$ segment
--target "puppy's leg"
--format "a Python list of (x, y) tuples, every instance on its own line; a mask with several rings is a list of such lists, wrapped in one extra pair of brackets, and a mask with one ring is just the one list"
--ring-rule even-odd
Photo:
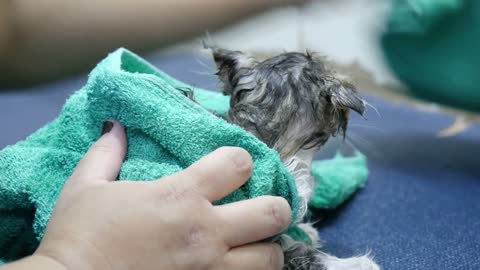
[(293, 239), (286, 235), (282, 235), (280, 241), (281, 246), (284, 252), (284, 264), (285, 262), (284, 270), (315, 270), (317, 269), (326, 270), (325, 266), (318, 256), (320, 245), (319, 236), (317, 231), (312, 225), (307, 223), (303, 223), (298, 225), (302, 230), (306, 232), (310, 239), (312, 245), (309, 245), (303, 242), (293, 240)]
[[(366, 256), (347, 258), (338, 258), (320, 251), (313, 247), (300, 242), (294, 241), (291, 238), (285, 242), (289, 242), (288, 247), (281, 246), (284, 248), (284, 261), (285, 263), (284, 270), (380, 270), (380, 267), (370, 258)], [(285, 239), (282, 239), (282, 243), (284, 243)]]
[(296, 241), (286, 235), (282, 235), (279, 242), (284, 252), (284, 270), (326, 270), (322, 262), (317, 257), (318, 252), (316, 248), (312, 246), (306, 244), (302, 242)]
[(380, 267), (367, 255), (357, 257), (345, 258), (338, 258), (325, 253), (320, 253), (317, 255), (323, 263), (326, 270), (380, 270)]
[(380, 270), (379, 266), (370, 258), (367, 255), (359, 257), (345, 258), (338, 258), (318, 250), (320, 243), (317, 230), (309, 224), (300, 224), (299, 227), (303, 229), (311, 238), (313, 245), (308, 245), (302, 242), (296, 241), (285, 235), (281, 236), (280, 243), (284, 252), (285, 270)]

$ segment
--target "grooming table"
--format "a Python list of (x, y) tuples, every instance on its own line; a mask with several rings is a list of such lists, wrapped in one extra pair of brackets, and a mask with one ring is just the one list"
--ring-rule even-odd
[[(317, 158), (331, 157), (339, 147), (350, 153), (353, 145), (369, 157), (370, 176), (367, 185), (338, 209), (317, 213), (319, 231), (327, 251), (341, 257), (363, 254), (369, 250), (382, 268), (388, 270), (416, 270), (421, 269), (480, 270), (480, 125), (473, 125), (456, 136), (444, 138), (438, 137), (438, 132), (450, 126), (455, 121), (453, 117), (445, 114), (422, 111), (406, 105), (395, 104), (376, 97), (367, 96), (367, 100), (379, 110), (381, 118), (371, 110), (367, 120), (353, 115), (346, 141), (335, 139), (328, 143)], [(86, 83), (86, 74), (53, 83), (26, 89), (11, 90), (7, 89), (0, 90), (0, 149), (21, 140), (57, 116), (66, 98)], [(214, 67), (210, 60), (198, 61), (199, 55), (174, 53), (150, 55), (147, 59), (164, 71), (176, 78), (192, 85), (209, 89), (218, 89), (216, 77), (205, 75), (206, 68), (199, 62), (208, 62), (212, 75)]]

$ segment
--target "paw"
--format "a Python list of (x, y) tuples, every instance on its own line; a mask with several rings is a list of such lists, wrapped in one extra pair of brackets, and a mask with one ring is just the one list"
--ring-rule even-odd
[(327, 256), (323, 258), (323, 262), (326, 270), (380, 270), (380, 268), (372, 259), (367, 256), (356, 257), (348, 258), (338, 258), (331, 256)]

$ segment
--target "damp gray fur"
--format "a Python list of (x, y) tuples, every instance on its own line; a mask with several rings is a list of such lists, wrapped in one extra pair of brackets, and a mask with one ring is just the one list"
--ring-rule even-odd
[(349, 109), (353, 110), (363, 115), (365, 108), (365, 103), (358, 94), (353, 84), (345, 80), (328, 67), (323, 59), (310, 53), (300, 53), (294, 52), (284, 53), (262, 61), (257, 60), (241, 52), (212, 48), (214, 59), (217, 64), (219, 80), (223, 83), (224, 93), (231, 96), (230, 109), (227, 119), (252, 133), (271, 147), (280, 152), (282, 158), (286, 159), (292, 156), (301, 149), (309, 149), (318, 147), (324, 144), (330, 136), (345, 134), (348, 122)]
[[(301, 201), (299, 223), (306, 212), (314, 184), (310, 169), (314, 153), (333, 136), (345, 136), (347, 129), (350, 109), (364, 115), (366, 102), (361, 98), (353, 84), (335, 72), (323, 58), (311, 53), (286, 52), (263, 60), (259, 60), (240, 51), (233, 51), (206, 45), (211, 50), (218, 70), (216, 74), (223, 86), (223, 93), (231, 96), (230, 107), (226, 120), (240, 126), (279, 152), (283, 162), (295, 178)], [(285, 269), (292, 269), (348, 270), (352, 269), (377, 270), (378, 266), (368, 256), (340, 259), (322, 252), (313, 246), (291, 240), (284, 235), (281, 242), (285, 256)], [(310, 224), (299, 224), (312, 233), (310, 237), (315, 244), (319, 240), (315, 230)]]

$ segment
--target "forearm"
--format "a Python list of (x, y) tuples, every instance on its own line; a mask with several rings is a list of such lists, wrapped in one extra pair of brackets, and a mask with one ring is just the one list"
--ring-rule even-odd
[(35, 256), (30, 256), (12, 263), (0, 266), (0, 270), (28, 270), (32, 269), (43, 270), (67, 270), (63, 265), (52, 259), (47, 257), (34, 255)]
[(11, 1), (0, 1), (0, 62), (4, 62), (2, 60), (6, 58), (9, 53), (11, 48), (12, 36), (11, 16), (10, 16), (9, 12), (11, 4)]
[(19, 75), (41, 78), (69, 73), (89, 67), (111, 50), (121, 46), (140, 51), (150, 50), (209, 30), (213, 30), (279, 4), (279, 2), (293, 2), (289, 0), (173, 0), (141, 0), (137, 1), (117, 0), (98, 1), (94, 0), (77, 1), (45, 0), (16, 0), (12, 2), (11, 13), (15, 19), (13, 28), (15, 32), (15, 51), (11, 52), (5, 61), (11, 78), (21, 79)]

